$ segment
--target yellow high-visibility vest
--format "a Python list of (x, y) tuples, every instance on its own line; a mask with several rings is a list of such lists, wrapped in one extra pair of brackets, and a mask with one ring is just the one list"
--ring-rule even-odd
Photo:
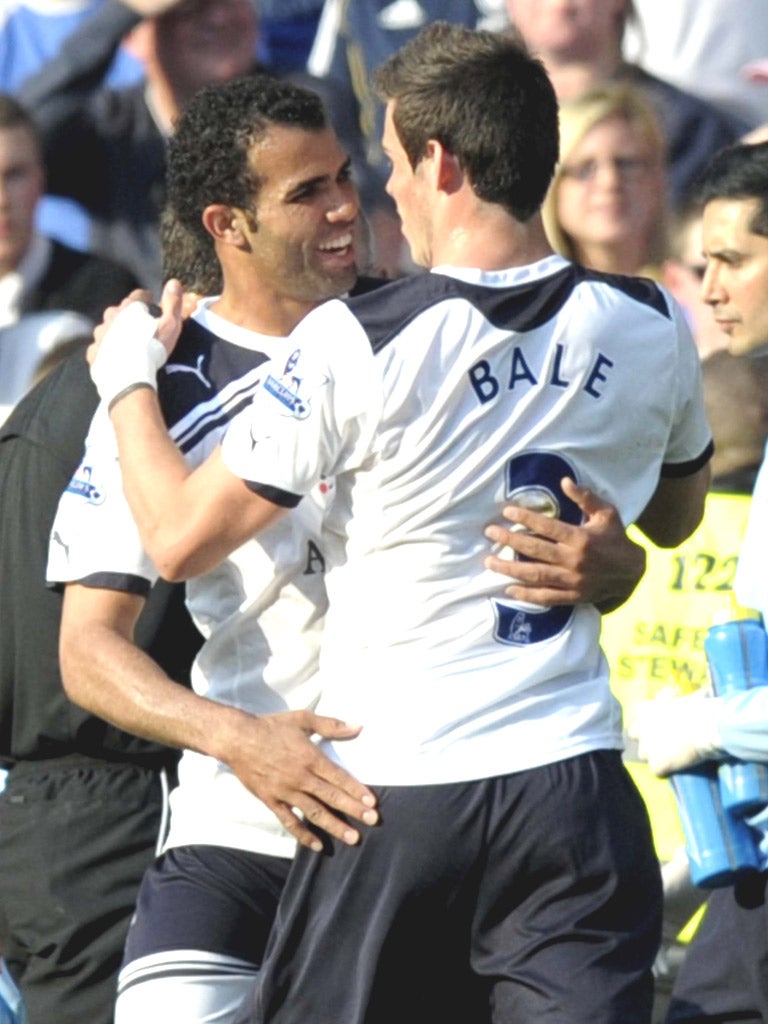
[[(601, 642), (610, 666), (612, 690), (623, 706), (625, 722), (630, 716), (633, 703), (654, 698), (666, 688), (683, 695), (709, 684), (703, 641), (711, 624), (733, 607), (733, 582), (751, 499), (749, 495), (712, 493), (707, 496), (703, 521), (694, 534), (677, 549), (665, 550), (655, 547), (633, 527), (629, 534), (646, 548), (648, 558), (646, 574), (627, 604), (603, 618)], [(669, 859), (684, 841), (671, 788), (667, 781), (656, 778), (645, 763), (638, 761), (633, 741), (626, 738), (625, 761), (649, 808), (657, 854), (662, 861)]]

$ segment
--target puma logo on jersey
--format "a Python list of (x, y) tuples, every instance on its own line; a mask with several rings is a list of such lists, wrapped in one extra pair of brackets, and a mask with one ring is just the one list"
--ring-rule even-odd
[(258, 443), (266, 441), (270, 439), (270, 435), (256, 437), (253, 432), (253, 427), (252, 424), (249, 428), (249, 432), (251, 447), (251, 451), (253, 451)]
[(168, 364), (165, 369), (167, 373), (189, 373), (196, 377), (206, 388), (210, 389), (214, 388), (212, 382), (207, 378), (203, 372), (203, 365), (206, 358), (206, 353), (201, 353), (197, 358), (196, 364), (194, 367), (183, 364)]
[(54, 531), (52, 536), (52, 540), (63, 548), (65, 555), (66, 559), (69, 560), (69, 545), (65, 543), (58, 532), (59, 531)]

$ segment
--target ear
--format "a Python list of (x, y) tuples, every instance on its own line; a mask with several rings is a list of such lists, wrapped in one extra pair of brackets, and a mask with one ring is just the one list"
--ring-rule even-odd
[(439, 142), (431, 139), (427, 144), (425, 158), (433, 176), (433, 180), (437, 190), (448, 194), (452, 194), (460, 189), (465, 180), (464, 172), (460, 162), (456, 156), (450, 152)]
[(253, 231), (253, 222), (251, 216), (241, 209), (224, 204), (211, 204), (204, 209), (202, 216), (202, 224), (216, 242), (242, 247), (248, 244), (248, 234)]

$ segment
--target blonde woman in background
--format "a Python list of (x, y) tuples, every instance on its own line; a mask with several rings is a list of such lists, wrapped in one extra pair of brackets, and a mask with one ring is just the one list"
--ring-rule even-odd
[(660, 266), (667, 253), (667, 182), (665, 168), (665, 145), (661, 129), (651, 108), (638, 90), (626, 84), (604, 84), (560, 105), (560, 160), (544, 205), (544, 222), (552, 246), (564, 256), (601, 271), (659, 277)]

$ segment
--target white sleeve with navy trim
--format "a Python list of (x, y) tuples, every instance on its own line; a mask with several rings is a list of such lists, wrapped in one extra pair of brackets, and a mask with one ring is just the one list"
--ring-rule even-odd
[(382, 406), (381, 382), (367, 335), (342, 301), (330, 301), (308, 315), (290, 336), (294, 351), (283, 365), (275, 360), (265, 367), (261, 387), (254, 397), (251, 407), (235, 420), (225, 436), (222, 447), (224, 459), (229, 468), (257, 491), (262, 487), (296, 496), (305, 495), (324, 478), (334, 477), (347, 470), (359, 468), (373, 457), (372, 445)]
[(145, 594), (159, 574), (145, 551), (123, 490), (116, 440), (106, 407), (102, 403), (97, 409), (87, 435), (83, 457), (61, 497), (52, 528), (47, 569), (47, 580), (52, 583), (78, 582)]

